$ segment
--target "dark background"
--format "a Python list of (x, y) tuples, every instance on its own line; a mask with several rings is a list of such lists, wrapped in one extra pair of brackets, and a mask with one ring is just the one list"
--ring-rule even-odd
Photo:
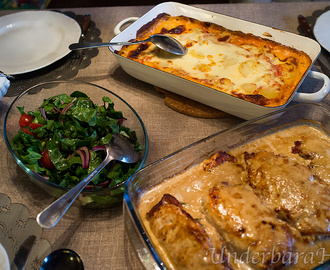
[[(124, 6), (149, 5), (156, 5), (165, 1), (157, 0), (52, 0), (49, 5), (48, 8), (61, 8), (84, 7), (91, 7), (114, 6)], [(199, 4), (220, 3), (229, 3), (229, 0), (188, 0), (190, 1), (184, 0), (186, 1), (175, 1), (185, 4)]]

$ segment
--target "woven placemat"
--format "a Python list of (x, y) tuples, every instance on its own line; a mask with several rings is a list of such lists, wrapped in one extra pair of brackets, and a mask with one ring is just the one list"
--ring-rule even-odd
[(225, 112), (219, 110), (198, 102), (190, 99), (171, 92), (158, 87), (154, 86), (155, 90), (165, 95), (164, 100), (165, 105), (177, 112), (194, 117), (201, 118), (206, 118), (210, 119), (219, 118), (223, 118), (229, 116), (229, 114)]

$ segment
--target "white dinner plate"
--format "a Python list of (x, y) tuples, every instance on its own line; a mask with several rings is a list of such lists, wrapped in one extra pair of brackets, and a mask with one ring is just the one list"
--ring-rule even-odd
[(78, 42), (81, 33), (81, 29), (78, 23), (73, 19), (59, 12), (45, 11), (28, 11), (20, 12), (0, 17), (0, 71), (11, 75), (20, 74), (37, 70), (41, 68), (49, 65), (62, 58), (70, 52), (68, 46), (72, 43)]
[(330, 28), (329, 30), (330, 24), (330, 11), (328, 11), (324, 13), (316, 20), (316, 23), (313, 30), (314, 32), (314, 34), (317, 40), (321, 45), (323, 47), (330, 52)]

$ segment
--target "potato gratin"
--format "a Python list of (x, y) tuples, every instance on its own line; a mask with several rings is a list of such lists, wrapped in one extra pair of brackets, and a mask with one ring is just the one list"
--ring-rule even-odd
[(228, 152), (218, 152), (201, 163), (154, 186), (141, 195), (138, 209), (149, 238), (169, 269), (288, 269), (310, 269), (330, 259), (330, 140), (326, 133), (310, 125), (297, 125), (265, 136), (232, 149)]
[(185, 56), (174, 56), (161, 50), (151, 43), (145, 43), (137, 45), (123, 46), (121, 50), (115, 53), (141, 63), (192, 81), (221, 91), (260, 105), (272, 107), (284, 105), (294, 92), (311, 64), (311, 58), (305, 53), (264, 38), (238, 31), (232, 31), (218, 25), (182, 16), (172, 17), (164, 12), (137, 31), (136, 40), (143, 40), (154, 34), (165, 34), (173, 37), (179, 41), (189, 50)]

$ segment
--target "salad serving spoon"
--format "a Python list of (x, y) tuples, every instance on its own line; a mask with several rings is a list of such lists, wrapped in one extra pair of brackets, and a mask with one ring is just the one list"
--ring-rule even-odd
[(94, 42), (74, 43), (70, 45), (69, 44), (69, 49), (72, 50), (77, 50), (90, 48), (101, 47), (106, 47), (118, 45), (129, 45), (143, 43), (147, 42), (151, 42), (158, 47), (163, 50), (176, 55), (185, 55), (186, 53), (186, 49), (180, 42), (173, 38), (165, 35), (157, 34), (155, 34), (144, 40), (131, 42), (120, 42), (100, 43)]
[(110, 143), (105, 145), (106, 156), (100, 165), (85, 178), (75, 186), (66, 193), (51, 204), (41, 212), (37, 216), (36, 220), (39, 225), (44, 228), (51, 228), (56, 225), (78, 196), (87, 185), (110, 161), (115, 160), (120, 161), (126, 163), (134, 163), (138, 161), (140, 157), (139, 155), (135, 150), (133, 145), (127, 139), (127, 138), (119, 134), (113, 134)]

